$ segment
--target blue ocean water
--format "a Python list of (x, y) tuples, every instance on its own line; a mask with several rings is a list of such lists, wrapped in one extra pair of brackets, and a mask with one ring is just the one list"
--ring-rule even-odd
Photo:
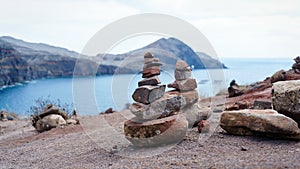
[[(124, 108), (126, 103), (133, 103), (131, 96), (134, 90), (137, 86), (137, 82), (142, 79), (140, 74), (136, 74), (132, 75), (107, 75), (95, 77), (77, 78), (60, 78), (36, 80), (26, 83), (17, 85), (12, 87), (2, 88), (0, 91), (0, 110), (5, 109), (11, 112), (15, 112), (21, 116), (30, 116), (29, 107), (35, 104), (35, 99), (42, 97), (46, 98), (49, 97), (54, 100), (59, 99), (63, 103), (74, 103), (75, 107), (80, 107), (80, 114), (85, 115), (97, 114), (100, 112), (105, 110), (110, 107), (117, 110), (120, 110)], [(238, 84), (250, 84), (254, 82), (263, 80), (277, 71), (281, 69), (287, 70), (290, 69), (293, 62), (292, 58), (278, 59), (264, 59), (260, 58), (250, 59), (233, 59), (228, 58), (220, 60), (230, 69), (193, 70), (193, 75), (198, 83), (198, 92), (202, 97), (213, 96), (221, 89), (226, 88), (231, 80), (235, 79)], [(164, 85), (170, 83), (174, 80), (172, 72), (162, 72), (159, 77)]]

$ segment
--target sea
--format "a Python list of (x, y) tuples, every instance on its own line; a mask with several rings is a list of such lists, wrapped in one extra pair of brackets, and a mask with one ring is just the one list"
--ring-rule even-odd
[[(22, 117), (29, 117), (32, 113), (29, 108), (36, 105), (36, 100), (40, 98), (55, 100), (59, 99), (61, 103), (66, 103), (75, 107), (80, 115), (95, 115), (109, 108), (116, 110), (123, 110), (128, 104), (134, 102), (131, 96), (137, 86), (138, 81), (142, 80), (141, 74), (126, 74), (124, 75), (104, 75), (92, 77), (81, 77), (77, 78), (73, 77), (63, 78), (41, 79), (17, 84), (13, 86), (5, 86), (0, 89), (0, 110), (5, 110), (9, 112), (14, 112)], [(249, 59), (243, 58), (225, 58), (221, 60), (229, 69), (217, 69), (193, 70), (192, 75), (198, 82), (198, 93), (202, 98), (216, 95), (221, 90), (227, 88), (231, 80), (235, 80), (239, 84), (249, 84), (263, 80), (267, 77), (269, 77), (277, 71), (282, 69), (289, 70), (294, 62), (292, 58), (253, 58)], [(166, 71), (162, 71), (159, 77), (163, 85), (174, 81), (173, 72)]]

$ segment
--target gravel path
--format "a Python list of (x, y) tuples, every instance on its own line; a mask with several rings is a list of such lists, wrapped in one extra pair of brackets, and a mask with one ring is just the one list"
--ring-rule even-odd
[[(63, 128), (58, 128), (39, 134), (35, 133), (33, 128), (23, 121), (17, 122), (10, 126), (1, 121), (0, 126), (6, 125), (6, 133), (0, 135), (0, 168), (99, 168), (196, 168), (300, 168), (300, 142), (285, 140), (275, 140), (267, 138), (246, 136), (246, 137), (227, 135), (219, 126), (215, 131), (204, 143), (199, 143), (199, 135), (195, 129), (189, 130), (187, 135), (182, 142), (169, 148), (163, 147), (137, 150), (114, 137), (112, 133), (109, 144), (113, 149), (104, 149), (91, 135), (92, 128), (87, 132), (86, 126), (71, 126)], [(134, 158), (129, 158), (124, 155), (124, 151), (130, 154), (130, 150), (137, 152), (141, 152), (139, 157)], [(120, 125), (121, 118), (115, 117), (117, 116), (112, 114), (105, 117), (105, 118), (117, 120), (117, 122), (113, 123), (115, 127)], [(160, 153), (147, 158), (144, 152), (159, 152), (161, 149), (162, 153)], [(106, 130), (105, 125), (99, 123), (102, 128), (100, 133), (111, 130)], [(19, 134), (16, 133), (18, 126), (20, 129)], [(7, 130), (13, 126), (15, 130)], [(117, 140), (125, 144), (117, 144)], [(110, 132), (103, 135), (109, 136)], [(98, 118), (91, 117), (94, 120)]]

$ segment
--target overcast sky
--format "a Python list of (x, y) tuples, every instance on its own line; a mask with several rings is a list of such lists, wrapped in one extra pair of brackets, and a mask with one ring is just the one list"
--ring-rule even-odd
[[(292, 58), (300, 54), (300, 0), (294, 0), (198, 0), (152, 0), (144, 1), (122, 0), (45, 0), (0, 0), (0, 36), (7, 35), (33, 42), (41, 42), (63, 47), (80, 52), (88, 40), (98, 31), (103, 27), (123, 17), (135, 14), (148, 13), (157, 13), (168, 14), (183, 19), (197, 27), (208, 39), (212, 44), (216, 51), (219, 57), (242, 57), (246, 58), (257, 57), (281, 57)], [(115, 52), (124, 52), (145, 45), (159, 37), (148, 37), (143, 40), (139, 39), (129, 41), (121, 47), (115, 50)]]

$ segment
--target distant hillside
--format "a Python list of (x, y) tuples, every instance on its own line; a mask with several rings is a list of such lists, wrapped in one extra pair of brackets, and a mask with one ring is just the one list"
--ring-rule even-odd
[(177, 39), (173, 38), (162, 38), (144, 47), (123, 54), (113, 55), (109, 54), (109, 55), (98, 54), (95, 60), (100, 63), (107, 65), (115, 65), (118, 67), (129, 68), (135, 71), (132, 72), (137, 72), (141, 70), (143, 65), (144, 60), (142, 56), (147, 52), (150, 52), (160, 59), (163, 64), (162, 70), (174, 69), (175, 64), (178, 59), (181, 59), (185, 61), (190, 65), (191, 65), (196, 69), (209, 69), (228, 68), (219, 61), (204, 53), (199, 52), (195, 52), (188, 46), (184, 43)]
[(8, 43), (13, 46), (14, 49), (23, 54), (31, 54), (29, 55), (36, 54), (47, 54), (64, 56), (73, 57), (78, 57), (78, 53), (74, 51), (71, 51), (67, 49), (59, 47), (51, 46), (47, 44), (41, 43), (34, 43), (26, 42), (22, 40), (13, 38), (14, 37), (6, 36), (2, 36), (0, 39), (4, 42)]
[[(86, 57), (79, 62), (78, 69), (74, 70), (79, 54), (60, 47), (56, 47), (40, 43), (32, 43), (6, 36), (0, 37), (0, 86), (7, 85), (11, 85), (16, 83), (41, 78), (63, 77), (75, 75), (84, 76), (96, 74), (96, 75), (117, 73), (121, 74), (130, 73), (136, 73), (140, 72), (143, 66), (143, 54), (149, 51), (159, 58), (163, 65), (162, 70), (174, 69), (175, 64), (178, 59), (184, 60), (196, 69), (215, 68), (225, 68), (227, 67), (217, 60), (203, 53), (196, 53), (188, 46), (182, 42), (174, 38), (160, 39), (142, 48), (123, 54), (116, 54), (118, 55), (109, 54), (105, 55), (99, 54), (95, 57)], [(97, 72), (92, 71), (97, 70)]]

